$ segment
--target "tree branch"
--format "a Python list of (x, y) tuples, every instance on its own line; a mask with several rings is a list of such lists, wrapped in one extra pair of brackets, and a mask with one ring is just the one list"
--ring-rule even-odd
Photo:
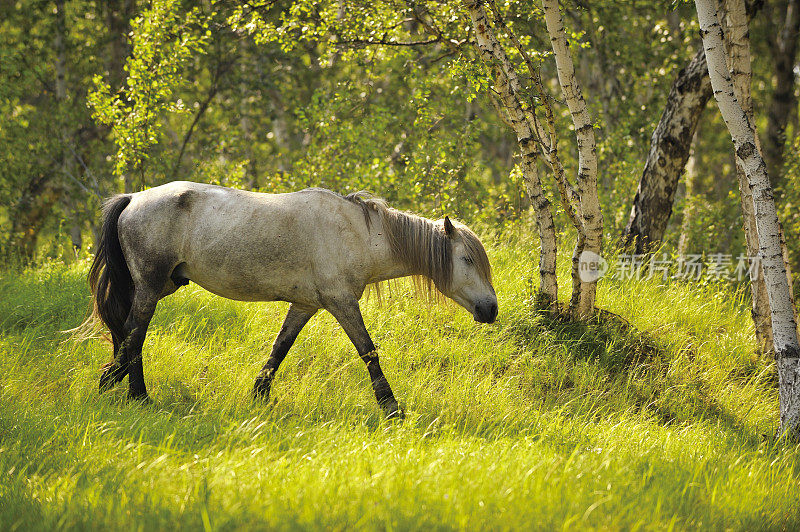
[(218, 92), (220, 77), (231, 68), (235, 60), (232, 60), (225, 63), (217, 63), (213, 80), (205, 99), (201, 104), (190, 126), (184, 135), (180, 151), (173, 165), (171, 176), (171, 180), (175, 180), (178, 172), (187, 146), (193, 134), (193, 131), (208, 108), (211, 102)]
[(356, 47), (373, 46), (396, 46), (400, 47), (404, 46), (408, 47), (419, 46), (441, 43), (441, 38), (437, 37), (428, 40), (412, 41), (395, 41), (383, 39), (355, 39), (334, 41), (332, 44), (335, 46), (352, 46)]

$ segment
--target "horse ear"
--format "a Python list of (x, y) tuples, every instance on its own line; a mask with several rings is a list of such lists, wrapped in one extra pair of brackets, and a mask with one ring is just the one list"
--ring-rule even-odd
[(455, 233), (455, 228), (448, 216), (445, 216), (444, 221), (444, 228), (446, 236), (451, 237), (453, 237)]

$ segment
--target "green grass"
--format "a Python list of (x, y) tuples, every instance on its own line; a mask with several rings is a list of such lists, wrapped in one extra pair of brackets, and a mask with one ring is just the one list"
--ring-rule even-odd
[[(99, 397), (97, 390), (100, 365), (110, 359), (110, 348), (103, 340), (70, 343), (60, 331), (80, 324), (88, 304), (85, 262), (70, 266), (54, 263), (19, 273), (5, 273), (0, 280), (0, 530), (135, 528), (242, 529), (354, 528), (369, 529), (708, 529), (797, 529), (800, 525), (800, 449), (771, 439), (778, 426), (775, 364), (753, 354), (753, 333), (745, 301), (725, 289), (683, 284), (661, 286), (651, 281), (602, 282), (598, 305), (622, 317), (577, 324), (540, 314), (529, 305), (534, 245), (512, 236), (490, 249), (501, 312), (496, 325), (478, 325), (456, 305), (427, 305), (401, 284), (380, 307), (373, 301), (364, 304), (365, 321), (381, 353), (384, 370), (409, 417), (402, 424), (381, 419), (363, 364), (334, 320), (323, 312), (308, 324), (276, 376), (270, 405), (252, 403), (249, 392), (281, 323), (286, 304), (244, 304), (216, 298), (191, 284), (160, 304), (144, 347), (145, 378), (154, 404), (145, 406), (125, 401), (125, 385)], [(569, 287), (565, 270), (560, 285)]]

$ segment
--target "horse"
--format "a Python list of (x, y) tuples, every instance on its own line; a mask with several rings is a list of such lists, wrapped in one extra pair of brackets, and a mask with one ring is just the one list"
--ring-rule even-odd
[(191, 182), (177, 181), (135, 193), (115, 195), (104, 202), (99, 243), (88, 277), (93, 303), (89, 322), (105, 324), (111, 334), (114, 360), (103, 367), (99, 385), (101, 394), (129, 376), (129, 398), (149, 401), (143, 375), (142, 350), (145, 336), (158, 302), (191, 281), (218, 296), (243, 301), (283, 301), (291, 303), (270, 355), (255, 381), (253, 396), (267, 400), (275, 374), (304, 325), (322, 308), (331, 313), (351, 340), (368, 371), (377, 402), (388, 418), (404, 416), (382, 370), (376, 350), (363, 321), (358, 301), (369, 284), (415, 275), (470, 312), (478, 323), (493, 323), (499, 311), (488, 258), (480, 239), (466, 226), (447, 217), (435, 221), (391, 208), (384, 201), (361, 192), (345, 196), (320, 188), (280, 194), (261, 193)]

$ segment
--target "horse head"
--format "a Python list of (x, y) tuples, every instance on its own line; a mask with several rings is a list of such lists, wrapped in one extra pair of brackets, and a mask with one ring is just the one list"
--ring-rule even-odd
[(473, 315), (475, 320), (482, 323), (494, 323), (498, 313), (498, 306), (496, 294), (492, 284), (491, 269), (487, 255), (482, 244), (476, 235), (466, 226), (458, 222), (454, 223), (446, 216), (442, 222), (444, 231), (452, 246), (450, 256), (452, 263), (452, 274), (446, 286), (438, 287), (442, 293), (463, 307)]

